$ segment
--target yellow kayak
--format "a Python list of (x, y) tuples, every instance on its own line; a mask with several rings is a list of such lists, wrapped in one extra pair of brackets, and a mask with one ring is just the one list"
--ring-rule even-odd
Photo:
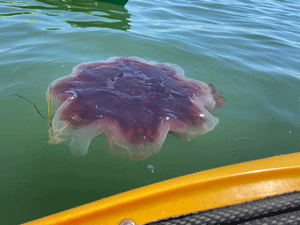
[[(284, 212), (285, 217), (291, 210), (292, 215), (300, 205), (300, 164), (300, 153), (295, 153), (286, 155), (272, 157), (218, 168), (200, 172), (176, 178), (143, 187), (106, 198), (68, 210), (33, 221), (24, 224), (29, 225), (77, 225), (82, 224), (121, 225), (156, 224), (187, 224), (179, 221), (182, 220), (191, 221), (190, 224), (198, 224), (193, 222), (201, 219), (205, 219), (205, 215), (213, 209), (217, 209), (218, 215), (224, 215), (225, 219), (235, 221), (248, 222), (253, 219), (263, 218), (267, 218), (268, 213), (273, 212), (271, 216), (277, 216), (278, 212)], [(249, 201), (256, 205), (265, 199), (266, 202), (261, 206), (251, 206), (252, 217), (247, 214), (249, 212)], [(224, 219), (216, 217), (215, 222), (210, 223), (208, 218), (206, 223), (198, 223), (200, 224), (216, 224), (217, 219), (224, 222)], [(282, 204), (283, 209), (278, 209), (278, 202), (285, 202), (287, 203)], [(248, 210), (238, 210), (242, 207), (248, 207)], [(272, 195), (276, 203), (270, 203), (272, 200)], [(268, 212), (263, 211), (267, 206)], [(227, 208), (231, 206), (236, 208)], [(242, 215), (241, 211), (246, 213)]]

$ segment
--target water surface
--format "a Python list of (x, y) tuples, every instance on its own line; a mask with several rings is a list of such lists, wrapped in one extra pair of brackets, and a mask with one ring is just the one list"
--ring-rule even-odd
[[(264, 1), (250, 0), (220, 1), (182, 0), (169, 1), (161, 0), (131, 0), (124, 6), (90, 0), (71, 1), (63, 0), (54, 0), (26, 1), (0, 1), (0, 65), (1, 69), (0, 86), (0, 138), (0, 220), (4, 224), (18, 224), (135, 188), (179, 176), (221, 166), (299, 151), (300, 139), (300, 63), (300, 40), (299, 36), (300, 18), (300, 5), (295, 1), (268, 0)], [(219, 125), (211, 132), (190, 141), (179, 141), (174, 137), (168, 136), (159, 154), (140, 163), (110, 156), (107, 150), (104, 135), (95, 138), (91, 143), (88, 154), (82, 158), (69, 155), (68, 145), (48, 145), (48, 120), (43, 120), (29, 103), (10, 94), (16, 93), (26, 97), (35, 103), (45, 115), (47, 111), (45, 93), (48, 86), (53, 80), (70, 73), (73, 67), (81, 62), (105, 60), (113, 56), (134, 56), (161, 63), (168, 62), (181, 66), (188, 77), (212, 83), (223, 92), (228, 101), (223, 109), (213, 112), (220, 120)], [(149, 171), (148, 165), (153, 165), (154, 172)]]

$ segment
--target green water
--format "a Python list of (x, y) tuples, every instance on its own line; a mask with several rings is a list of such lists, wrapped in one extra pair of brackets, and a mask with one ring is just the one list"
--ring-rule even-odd
[[(0, 224), (17, 224), (38, 218), (132, 189), (175, 177), (226, 165), (299, 151), (300, 141), (300, 37), (299, 33), (300, 21), (300, 7), (297, 1), (265, 0), (267, 1), (249, 0), (218, 1), (182, 0), (169, 1), (165, 0), (130, 0), (125, 6), (121, 6), (89, 0), (72, 1), (64, 0), (25, 1), (0, 1), (0, 140)], [(106, 150), (105, 137), (101, 135), (92, 141), (87, 156), (77, 157), (70, 155), (67, 145), (48, 145), (48, 120), (43, 120), (28, 102), (10, 94), (19, 94), (34, 102), (43, 113), (47, 114), (46, 89), (53, 80), (70, 73), (73, 67), (81, 62), (105, 60), (113, 56), (136, 56), (150, 61), (175, 63), (183, 68), (187, 77), (213, 83), (217, 89), (222, 91), (227, 100), (225, 107), (212, 113), (221, 120), (217, 127), (211, 132), (190, 141), (181, 141), (172, 136), (168, 136), (159, 154), (144, 161), (138, 162), (113, 157)], [(148, 170), (148, 164), (154, 165), (154, 173)]]

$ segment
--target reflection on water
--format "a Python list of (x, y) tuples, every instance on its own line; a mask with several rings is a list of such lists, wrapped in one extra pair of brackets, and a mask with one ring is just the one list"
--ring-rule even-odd
[[(39, 0), (34, 2), (38, 4), (32, 4), (28, 2), (5, 2), (7, 7), (15, 8), (23, 10), (31, 10), (29, 11), (18, 12), (12, 13), (1, 13), (0, 17), (5, 18), (13, 16), (36, 15), (39, 13), (45, 16), (60, 17), (58, 22), (64, 22), (71, 25), (73, 27), (79, 27), (81, 28), (94, 27), (116, 29), (122, 30), (126, 30), (130, 28), (129, 22), (130, 15), (124, 7), (128, 0), (106, 0), (111, 2), (111, 3), (92, 0)], [(68, 12), (76, 12), (76, 14), (65, 16), (64, 13), (60, 14), (56, 10), (63, 10)], [(21, 21), (32, 22), (39, 22), (39, 20), (23, 19)], [(44, 28), (47, 30), (60, 30), (60, 28)], [(84, 13), (84, 16), (80, 14), (80, 13)], [(55, 10), (55, 13), (50, 12)], [(110, 4), (115, 3), (117, 4)]]

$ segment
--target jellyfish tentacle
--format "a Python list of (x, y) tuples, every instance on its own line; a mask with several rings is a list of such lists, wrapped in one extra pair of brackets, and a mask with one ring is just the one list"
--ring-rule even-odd
[(71, 141), (69, 145), (70, 147), (70, 151), (72, 155), (82, 156), (86, 154), (91, 141), (99, 132), (98, 126), (92, 125), (87, 126), (89, 127), (88, 130), (85, 126), (85, 128), (78, 129), (73, 131), (73, 133)]
[(169, 125), (167, 120), (163, 120), (156, 126), (154, 126), (154, 130), (151, 130), (154, 139), (150, 142), (144, 141), (146, 142), (132, 143), (127, 141), (126, 134), (123, 133), (120, 125), (118, 123), (115, 128), (110, 128), (110, 130), (106, 132), (107, 139), (109, 144), (109, 149), (112, 154), (124, 157), (124, 158), (128, 158), (135, 161), (139, 161), (155, 155), (159, 152), (161, 148), (170, 129)]

